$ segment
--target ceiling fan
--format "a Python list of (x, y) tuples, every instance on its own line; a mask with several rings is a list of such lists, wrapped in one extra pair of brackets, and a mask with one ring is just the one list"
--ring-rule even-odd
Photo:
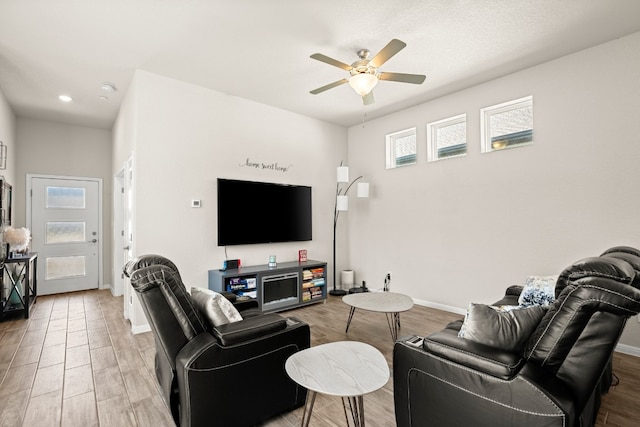
[(311, 91), (309, 92), (315, 95), (348, 82), (351, 87), (362, 97), (364, 105), (368, 105), (374, 103), (374, 98), (372, 90), (377, 84), (379, 80), (384, 80), (416, 84), (422, 84), (427, 76), (421, 75), (390, 72), (378, 72), (378, 68), (405, 47), (407, 44), (397, 39), (393, 39), (371, 59), (369, 59), (370, 51), (366, 49), (361, 49), (357, 51), (359, 59), (350, 65), (334, 59), (319, 53), (316, 53), (310, 56), (311, 58), (337, 67), (349, 72), (350, 77), (341, 79)]

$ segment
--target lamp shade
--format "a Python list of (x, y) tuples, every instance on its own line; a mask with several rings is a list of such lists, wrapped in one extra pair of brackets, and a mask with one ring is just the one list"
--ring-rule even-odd
[(357, 93), (361, 96), (364, 96), (370, 93), (372, 89), (376, 86), (378, 82), (378, 78), (376, 75), (367, 73), (362, 73), (353, 75), (349, 79), (349, 84), (354, 90)]
[(343, 195), (339, 195), (337, 196), (336, 207), (337, 211), (348, 211), (348, 196)]
[(357, 197), (364, 198), (368, 198), (369, 196), (369, 183), (362, 182), (357, 184)]
[(341, 166), (337, 167), (337, 182), (342, 183), (350, 182), (349, 181), (349, 168), (346, 166)]

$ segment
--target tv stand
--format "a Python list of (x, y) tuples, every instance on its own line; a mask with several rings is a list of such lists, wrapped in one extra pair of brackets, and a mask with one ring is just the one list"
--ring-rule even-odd
[(290, 262), (278, 263), (276, 267), (271, 267), (267, 265), (245, 266), (235, 269), (219, 270), (208, 270), (208, 288), (216, 292), (232, 292), (239, 296), (252, 298), (257, 300), (260, 310), (264, 312), (282, 311), (323, 301), (327, 299), (327, 289), (326, 282), (327, 266), (326, 262), (309, 260), (305, 262)]

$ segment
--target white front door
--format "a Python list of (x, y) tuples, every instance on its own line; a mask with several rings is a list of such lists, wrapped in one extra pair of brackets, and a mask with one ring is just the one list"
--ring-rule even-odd
[(30, 226), (32, 234), (32, 252), (38, 252), (38, 294), (42, 295), (98, 288), (100, 280), (101, 232), (101, 181), (97, 179), (28, 176), (31, 192), (31, 217)]
[(124, 294), (124, 317), (130, 320), (134, 325), (135, 317), (133, 307), (134, 293), (129, 281), (123, 274), (123, 268), (133, 257), (133, 209), (134, 205), (133, 182), (133, 157), (131, 157), (117, 176), (115, 180), (114, 201), (114, 261), (114, 282), (117, 283), (115, 295)]
[[(134, 160), (131, 156), (126, 163), (123, 174), (123, 183), (122, 222), (123, 227), (122, 232), (123, 237), (122, 242), (122, 258), (123, 266), (129, 261), (133, 259), (134, 249), (135, 244), (134, 237), (134, 208), (135, 204), (134, 181)], [(144, 315), (140, 315), (141, 308), (134, 291), (128, 278), (124, 278), (124, 317), (130, 320), (134, 333), (137, 333), (140, 323), (144, 324), (141, 319), (147, 320)]]

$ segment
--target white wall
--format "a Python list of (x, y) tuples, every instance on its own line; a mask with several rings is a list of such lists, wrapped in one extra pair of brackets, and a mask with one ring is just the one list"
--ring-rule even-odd
[(103, 228), (102, 233), (104, 257), (103, 268), (104, 273), (103, 282), (106, 287), (112, 283), (112, 271), (111, 220), (112, 212), (111, 131), (108, 130), (19, 117), (17, 121), (16, 132), (18, 142), (16, 152), (17, 157), (14, 190), (15, 222), (17, 226), (26, 226), (26, 174), (35, 174), (98, 178), (103, 179)]
[[(307, 242), (233, 246), (226, 247), (228, 259), (240, 258), (243, 265), (267, 264), (269, 255), (276, 255), (278, 262), (297, 260), (298, 249), (307, 249), (309, 258), (331, 262), (333, 216), (336, 168), (346, 154), (347, 129), (275, 108), (138, 70), (133, 87), (135, 92), (120, 114), (114, 130), (114, 153), (118, 153), (114, 167), (125, 158), (124, 152), (135, 152), (136, 221), (135, 226), (136, 255), (154, 253), (166, 256), (176, 263), (187, 286), (207, 287), (208, 270), (221, 268), (225, 257), (224, 247), (217, 247), (217, 216), (216, 181), (217, 177), (305, 185), (312, 186), (313, 241)], [(247, 160), (267, 165), (276, 164), (288, 167), (286, 172), (244, 166)], [(262, 209), (247, 200), (246, 208), (260, 215)], [(202, 200), (202, 208), (190, 208), (192, 198)]]
[(135, 154), (135, 143), (137, 136), (137, 81), (136, 74), (129, 85), (127, 92), (121, 104), (120, 109), (112, 130), (113, 134), (112, 149), (112, 176), (116, 176), (124, 167), (129, 158)]
[[(428, 304), (462, 310), (470, 302), (490, 303), (500, 298), (508, 284), (522, 284), (528, 274), (557, 274), (576, 259), (597, 255), (614, 244), (640, 247), (640, 166), (640, 119), (640, 32), (630, 36), (605, 44), (432, 101), (349, 129), (349, 161), (352, 168), (372, 183), (372, 194), (366, 203), (359, 203), (348, 213), (351, 267), (372, 287), (381, 287), (385, 272), (392, 271), (392, 290), (406, 293)], [(480, 155), (480, 108), (487, 106), (528, 95), (534, 96), (534, 145)], [(432, 163), (426, 163), (426, 123), (467, 112), (468, 156)], [(419, 164), (393, 170), (385, 170), (385, 134), (417, 126)], [(620, 342), (640, 348), (640, 327), (634, 317)]]
[[(137, 79), (138, 73), (136, 73), (121, 104), (113, 129), (112, 156), (112, 177), (119, 176), (121, 171), (129, 170), (127, 164), (131, 158), (135, 166), (138, 120), (138, 102)], [(150, 329), (141, 306), (137, 298), (133, 296), (135, 293), (126, 279), (121, 276), (124, 298), (123, 315), (130, 320), (133, 333), (144, 332)], [(121, 249), (114, 244), (114, 275), (123, 268), (118, 264), (122, 255)], [(112, 225), (114, 242), (123, 242), (117, 234), (124, 230), (116, 229), (116, 218), (125, 212), (114, 212)], [(124, 205), (131, 203), (131, 212), (135, 215), (136, 200), (133, 196), (133, 200), (114, 202), (114, 207), (125, 209)], [(134, 217), (129, 230), (133, 235), (137, 237), (136, 225)], [(118, 221), (125, 221), (125, 217), (119, 217)], [(135, 241), (132, 248), (135, 255)], [(117, 185), (124, 185), (119, 180)], [(134, 181), (134, 193), (135, 195), (135, 179)]]
[[(15, 182), (15, 170), (16, 148), (16, 139), (15, 135), (16, 121), (16, 117), (13, 111), (7, 102), (3, 94), (0, 90), (0, 140), (7, 148), (7, 165), (5, 170), (0, 170), (0, 175), (4, 176), (8, 183), (13, 185)], [(14, 209), (13, 218), (16, 218)]]

